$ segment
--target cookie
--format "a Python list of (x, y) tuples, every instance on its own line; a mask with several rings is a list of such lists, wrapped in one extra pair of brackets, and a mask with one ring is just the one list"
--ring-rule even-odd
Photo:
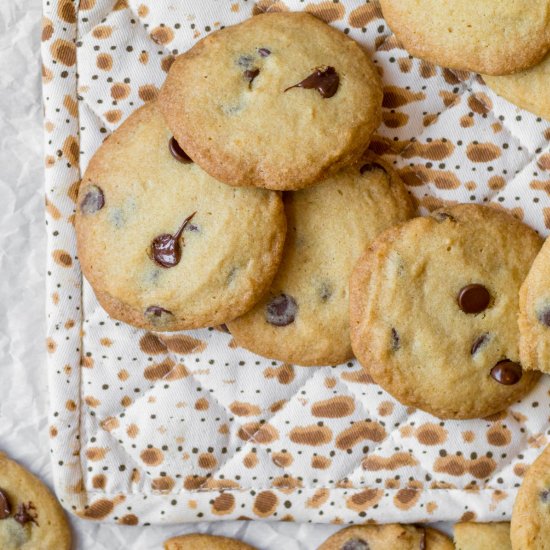
[(424, 530), (411, 525), (391, 524), (384, 525), (360, 525), (349, 527), (337, 532), (326, 540), (317, 550), (423, 550), (421, 549), (431, 550), (425, 544), (425, 539)]
[(378, 72), (365, 51), (349, 37), (306, 12), (263, 13), (239, 24), (212, 33), (176, 59), (160, 92), (161, 107), (169, 127), (186, 152), (212, 176), (231, 185), (263, 187), (276, 190), (293, 190), (308, 186), (359, 158), (381, 120), (382, 89)]
[(68, 523), (61, 506), (41, 481), (21, 466), (0, 453), (0, 549), (5, 550), (68, 550), (71, 546), (71, 536)]
[(252, 310), (227, 325), (238, 344), (260, 355), (299, 365), (319, 365), (338, 364), (353, 357), (349, 333), (349, 277), (355, 263), (373, 239), (382, 231), (413, 216), (415, 211), (413, 202), (400, 178), (383, 160), (366, 154), (361, 161), (326, 179), (319, 185), (284, 195), (285, 209), (288, 222), (288, 231), (282, 261), (268, 293)]
[(268, 288), (281, 258), (286, 228), (283, 204), (280, 194), (260, 189), (233, 188), (215, 180), (189, 159), (166, 127), (155, 102), (139, 109), (103, 144), (90, 162), (79, 189), (76, 220), (79, 259), (85, 276), (92, 286), (100, 303), (112, 317), (138, 327), (161, 331), (188, 329), (221, 324), (247, 311)]
[(511, 75), (499, 76), (494, 76), (484, 75), (484, 79), (487, 85), (499, 95), (518, 106), (550, 121), (550, 99), (547, 91), (550, 86), (550, 55), (548, 55), (540, 63), (529, 69)]
[(412, 55), (442, 66), (460, 70), (473, 71), (491, 75), (504, 75), (527, 69), (537, 64), (550, 49), (550, 20), (548, 16), (550, 5), (549, 0), (486, 0), (479, 2), (468, 0), (455, 0), (450, 8), (448, 3), (437, 0), (380, 0), (384, 17), (397, 37)]
[(516, 550), (550, 550), (550, 444), (527, 471), (515, 501), (512, 515), (511, 532), (512, 547)]
[(457, 523), (454, 527), (454, 542), (457, 550), (512, 550), (510, 535), (510, 523), (505, 522), (499, 523), (482, 523), (466, 522), (464, 523)]
[(426, 527), (424, 530), (425, 532), (425, 545), (424, 550), (456, 550), (452, 541), (448, 536), (441, 532), (435, 529)]
[(502, 410), (528, 392), (539, 376), (535, 373), (523, 370), (519, 362), (518, 295), (520, 286), (541, 245), (541, 240), (535, 231), (503, 211), (471, 203), (440, 210), (427, 217), (413, 219), (382, 234), (359, 261), (352, 275), (350, 286), (351, 340), (356, 356), (375, 381), (405, 405), (417, 407), (442, 418), (466, 419), (486, 416)]
[(535, 369), (550, 374), (550, 244), (550, 240), (547, 240), (532, 265), (528, 275), (523, 284), (520, 291), (520, 311), (519, 318), (520, 340), (520, 354), (523, 365), (528, 369)]
[(164, 550), (255, 550), (252, 546), (234, 539), (225, 537), (202, 534), (189, 534), (191, 535), (178, 536), (165, 541), (164, 546)]

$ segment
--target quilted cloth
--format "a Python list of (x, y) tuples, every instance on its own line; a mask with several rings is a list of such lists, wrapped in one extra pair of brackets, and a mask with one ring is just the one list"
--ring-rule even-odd
[(107, 317), (81, 274), (75, 245), (74, 216), (78, 181), (99, 144), (138, 106), (155, 98), (174, 57), (209, 33), (265, 10), (308, 10), (361, 42), (370, 52), (384, 79), (384, 119), (371, 146), (397, 167), (424, 212), (454, 202), (480, 202), (507, 209), (546, 236), (550, 228), (550, 124), (502, 100), (488, 89), (480, 76), (443, 69), (410, 57), (390, 32), (375, 1), (223, 0), (44, 0), (43, 59), (46, 196), (46, 229), (48, 234), (47, 343), (51, 403), (49, 430), (57, 494), (66, 508), (84, 518), (134, 524), (244, 518), (339, 523), (375, 521), (501, 520), (510, 516), (512, 503), (525, 470), (547, 443), (550, 425), (550, 377), (545, 377), (531, 394), (499, 415), (472, 421), (442, 421), (419, 410), (407, 409), (373, 383), (356, 362), (310, 369), (264, 359), (239, 348), (228, 334), (216, 328), (174, 334), (156, 334), (138, 330)]

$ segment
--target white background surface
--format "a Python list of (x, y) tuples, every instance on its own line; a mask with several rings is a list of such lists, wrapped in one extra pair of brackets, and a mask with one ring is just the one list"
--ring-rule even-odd
[[(22, 464), (52, 487), (48, 438), (47, 411), (47, 383), (44, 342), (45, 336), (45, 249), (43, 177), (40, 39), (41, 1), (37, 0), (0, 0), (0, 449)], [(159, 527), (123, 527), (89, 522), (70, 516), (76, 549), (160, 549), (165, 538), (188, 532), (204, 531), (237, 537), (261, 549), (313, 549), (338, 528), (332, 526), (230, 522)]]

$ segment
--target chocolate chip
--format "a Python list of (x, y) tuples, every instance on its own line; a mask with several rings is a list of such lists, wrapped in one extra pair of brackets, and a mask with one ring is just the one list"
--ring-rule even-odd
[(220, 325), (219, 326), (218, 328), (222, 331), (226, 333), (230, 333), (230, 331), (226, 324), (225, 323)]
[(250, 55), (246, 54), (248, 55), (242, 55), (238, 58), (237, 63), (240, 67), (247, 68), (249, 68), (254, 61), (254, 56)]
[(271, 51), (269, 49), (265, 48), (259, 48), (258, 51), (259, 55), (264, 58), (270, 55), (271, 53)]
[(6, 518), (10, 516), (11, 512), (11, 507), (8, 499), (6, 494), (0, 488), (0, 520), (6, 519)]
[(162, 234), (158, 236), (152, 241), (151, 248), (151, 258), (159, 265), (166, 268), (174, 267), (180, 262), (181, 256), (181, 247), (179, 241), (182, 234), (188, 224), (197, 212), (195, 212), (187, 217), (174, 235), (170, 234)]
[(172, 312), (163, 308), (159, 306), (154, 305), (149, 307), (145, 310), (144, 315), (148, 321), (155, 325), (164, 323), (173, 316)]
[(480, 335), (473, 343), (470, 351), (471, 355), (475, 355), (478, 351), (481, 348), (488, 342), (490, 338), (488, 333), (483, 333), (485, 334)]
[(433, 213), (432, 217), (439, 223), (441, 223), (447, 220), (454, 222), (456, 222), (456, 219), (451, 215), (445, 212), (439, 212)]
[(540, 323), (548, 327), (550, 327), (550, 308), (546, 308), (538, 312), (537, 317)]
[(400, 337), (396, 329), (392, 327), (391, 332), (391, 347), (392, 351), (397, 351), (400, 347)]
[(13, 517), (17, 522), (23, 526), (28, 523), (31, 522), (38, 526), (37, 520), (37, 516), (35, 508), (33, 504), (30, 502), (26, 505), (23, 503), (19, 504), (16, 512)]
[(100, 210), (104, 207), (105, 203), (104, 195), (102, 189), (95, 185), (88, 185), (86, 192), (83, 199), (80, 204), (80, 208), (83, 214), (92, 214)]
[(375, 169), (380, 169), (384, 171), (385, 172), (386, 171), (384, 167), (380, 164), (375, 162), (371, 162), (365, 164), (360, 167), (360, 174), (362, 175), (366, 173), (366, 172), (370, 172), (374, 170)]
[(546, 490), (544, 490), (540, 492), (539, 496), (542, 503), (545, 504), (550, 504), (550, 489)]
[(329, 98), (335, 95), (339, 86), (339, 76), (334, 67), (328, 66), (323, 67), (318, 67), (313, 73), (297, 84), (289, 87), (284, 90), (285, 92), (293, 88), (299, 87), (306, 89), (316, 89), (323, 98)]
[(280, 294), (272, 299), (267, 305), (265, 316), (267, 322), (273, 325), (282, 327), (291, 324), (295, 319), (298, 307), (294, 298), (285, 294)]
[(341, 548), (341, 550), (370, 550), (370, 546), (365, 540), (356, 538), (355, 539), (351, 539), (346, 542)]
[(249, 84), (249, 88), (251, 88), (252, 83), (255, 78), (259, 75), (260, 71), (261, 70), (257, 68), (253, 68), (255, 69), (245, 70), (243, 74), (243, 75), (246, 81), (247, 80)]
[(457, 301), (460, 308), (463, 312), (470, 314), (476, 314), (485, 310), (489, 305), (491, 298), (489, 291), (481, 284), (469, 284), (460, 290), (457, 297)]
[(521, 365), (507, 359), (505, 359), (498, 362), (490, 371), (491, 376), (494, 380), (503, 385), (515, 385), (522, 379), (522, 369)]
[(171, 137), (169, 141), (169, 148), (170, 152), (175, 159), (184, 164), (188, 164), (193, 162), (191, 158), (184, 151), (176, 140), (175, 137)]

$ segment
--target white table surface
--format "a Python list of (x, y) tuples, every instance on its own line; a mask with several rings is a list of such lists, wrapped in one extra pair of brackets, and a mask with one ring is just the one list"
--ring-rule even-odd
[[(40, 0), (0, 0), (0, 449), (37, 475), (51, 488), (52, 484), (49, 451), (47, 411), (48, 401), (45, 353), (45, 250), (42, 133), (40, 34), (42, 9)], [(338, 528), (334, 526), (255, 522), (227, 522), (141, 527), (129, 527), (89, 522), (70, 516), (76, 549), (110, 550), (119, 549), (161, 549), (163, 540), (178, 534), (201, 531), (240, 538), (261, 549), (313, 549)]]

